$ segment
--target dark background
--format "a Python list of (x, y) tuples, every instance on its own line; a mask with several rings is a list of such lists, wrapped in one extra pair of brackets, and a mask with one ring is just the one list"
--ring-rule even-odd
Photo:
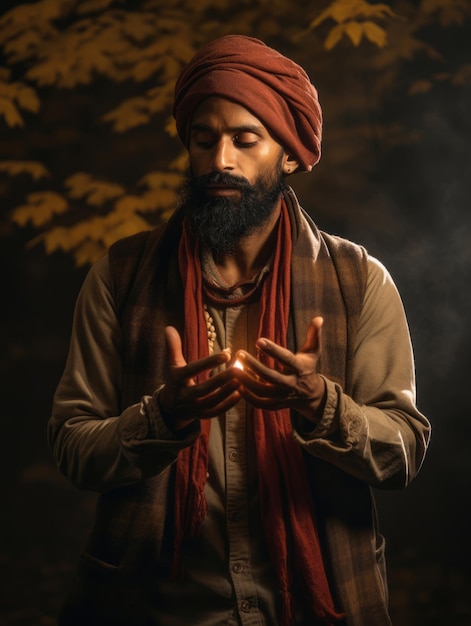
[[(422, 120), (423, 142), (380, 154), (370, 182), (381, 194), (382, 213), (349, 213), (348, 203), (335, 212), (345, 172), (328, 170), (329, 148), (335, 143), (334, 124), (325, 105), (325, 158), (312, 175), (292, 178), (303, 205), (323, 228), (362, 243), (389, 268), (397, 284), (407, 310), (416, 357), (419, 407), (432, 421), (433, 433), (427, 459), (417, 479), (405, 491), (377, 493), (382, 532), (387, 536), (391, 605), (395, 626), (463, 626), (471, 624), (469, 515), (470, 433), (469, 388), (470, 384), (471, 256), (470, 184), (471, 174), (471, 102), (469, 86), (453, 93), (446, 88), (412, 104), (393, 98), (383, 112), (411, 120), (426, 106), (428, 113)], [(64, 365), (74, 302), (87, 268), (76, 268), (71, 258), (61, 253), (46, 255), (41, 247), (26, 247), (35, 232), (4, 225), (0, 233), (1, 303), (0, 418), (2, 479), (0, 567), (4, 577), (0, 589), (0, 626), (54, 626), (57, 610), (68, 586), (92, 516), (94, 496), (76, 491), (55, 470), (47, 447), (46, 428), (53, 393)], [(319, 205), (316, 193), (317, 180), (330, 182), (332, 203)], [(93, 117), (93, 94), (81, 103), (82, 125)], [(456, 47), (448, 46), (460, 61), (469, 42), (469, 31)], [(348, 86), (347, 76), (337, 90), (343, 94)]]

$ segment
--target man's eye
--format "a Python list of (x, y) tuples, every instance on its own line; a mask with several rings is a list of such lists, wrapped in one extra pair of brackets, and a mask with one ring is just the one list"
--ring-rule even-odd
[(193, 138), (194, 142), (199, 146), (204, 148), (208, 148), (212, 146), (214, 143), (214, 137), (208, 133), (196, 133)]
[(253, 133), (243, 133), (233, 136), (233, 142), (239, 146), (244, 147), (250, 147), (256, 145), (258, 142), (258, 136)]

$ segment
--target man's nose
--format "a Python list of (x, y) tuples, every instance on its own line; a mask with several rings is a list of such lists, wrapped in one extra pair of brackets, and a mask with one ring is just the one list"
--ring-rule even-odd
[(236, 149), (231, 138), (222, 138), (213, 146), (212, 163), (214, 171), (223, 171), (232, 170), (235, 168), (236, 158)]

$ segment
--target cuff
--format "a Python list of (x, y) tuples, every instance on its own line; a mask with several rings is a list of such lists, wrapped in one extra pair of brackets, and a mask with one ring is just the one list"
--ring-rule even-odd
[(326, 399), (322, 416), (319, 422), (315, 426), (310, 422), (298, 414), (293, 422), (295, 437), (301, 443), (308, 443), (316, 439), (324, 439), (331, 438), (338, 431), (339, 425), (339, 414), (338, 410), (339, 404), (339, 397), (341, 392), (339, 385), (322, 376), (325, 382), (326, 388)]
[(188, 438), (194, 438), (194, 434), (199, 434), (200, 430), (199, 421), (197, 420), (177, 433), (176, 433), (169, 428), (161, 412), (158, 400), (159, 391), (163, 388), (163, 384), (154, 392), (152, 396), (144, 396), (141, 401), (141, 406), (148, 418), (149, 428), (149, 436), (152, 438), (167, 441), (171, 441), (184, 440)]

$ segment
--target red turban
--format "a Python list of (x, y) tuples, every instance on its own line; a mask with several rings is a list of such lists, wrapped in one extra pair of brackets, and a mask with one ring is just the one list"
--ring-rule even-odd
[(320, 158), (321, 146), (322, 114), (316, 90), (305, 71), (296, 63), (257, 39), (239, 35), (228, 35), (215, 40), (202, 48), (193, 58), (177, 80), (173, 110), (178, 134), (184, 145), (188, 147), (190, 126), (193, 113), (202, 100), (210, 96), (217, 96), (229, 99), (243, 106), (259, 119), (279, 142), (287, 153), (296, 158), (300, 162), (299, 171), (310, 171)]

